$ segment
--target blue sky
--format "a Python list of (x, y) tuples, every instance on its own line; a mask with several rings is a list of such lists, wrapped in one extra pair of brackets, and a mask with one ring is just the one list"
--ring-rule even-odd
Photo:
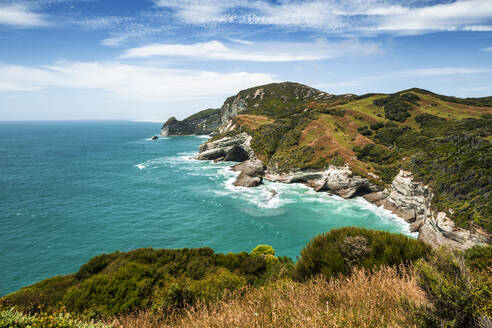
[(35, 0), (0, 0), (0, 120), (124, 119), (161, 120), (173, 115), (181, 118), (207, 107), (220, 107), (225, 98), (244, 88), (272, 82), (293, 81), (304, 83), (334, 94), (381, 92), (393, 92), (412, 87), (420, 87), (439, 93), (464, 97), (492, 96), (492, 0), (429, 1), (425, 0), (311, 0), (227, 0)]

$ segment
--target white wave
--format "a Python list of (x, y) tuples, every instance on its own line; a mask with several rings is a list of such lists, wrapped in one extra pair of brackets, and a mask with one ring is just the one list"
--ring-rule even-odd
[(137, 164), (134, 166), (141, 170), (145, 169), (146, 167), (144, 163), (140, 163), (142, 164)]
[(418, 237), (418, 232), (410, 232), (410, 224), (405, 221), (390, 211), (382, 207), (380, 207), (374, 204), (369, 202), (362, 197), (358, 197), (351, 200), (355, 203), (361, 208), (365, 209), (376, 214), (380, 218), (384, 220), (389, 221), (399, 226), (401, 232), (409, 236)]
[(209, 139), (212, 137), (208, 135), (198, 135), (195, 137), (202, 139)]

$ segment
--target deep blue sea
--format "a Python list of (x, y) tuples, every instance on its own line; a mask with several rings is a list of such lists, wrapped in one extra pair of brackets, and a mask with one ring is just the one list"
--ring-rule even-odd
[(93, 256), (118, 250), (123, 251), (144, 247), (165, 248), (176, 248), (210, 246), (218, 252), (248, 251), (260, 243), (272, 244), (278, 254), (296, 258), (305, 244), (315, 235), (342, 226), (359, 226), (409, 234), (407, 225), (394, 216), (360, 199), (345, 200), (323, 193), (316, 193), (302, 185), (289, 185), (270, 183), (251, 189), (232, 187), (236, 173), (229, 170), (230, 163), (216, 164), (192, 159), (200, 144), (206, 141), (206, 137), (170, 137), (152, 141), (150, 137), (159, 133), (161, 123), (114, 121), (78, 121), (74, 122), (0, 122), (0, 296), (48, 277), (74, 272)]

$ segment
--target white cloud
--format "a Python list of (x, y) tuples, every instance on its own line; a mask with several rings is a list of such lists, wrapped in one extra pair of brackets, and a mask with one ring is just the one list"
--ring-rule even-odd
[(483, 25), (472, 25), (470, 26), (465, 26), (463, 29), (463, 30), (468, 31), (485, 32), (487, 32), (492, 31), (492, 24), (491, 26)]
[(39, 90), (53, 88), (68, 88), (106, 91), (111, 95), (118, 98), (141, 100), (154, 100), (187, 99), (217, 95), (233, 94), (242, 89), (256, 85), (274, 82), (274, 78), (271, 74), (241, 72), (225, 73), (171, 69), (166, 69), (122, 64), (117, 62), (100, 63), (96, 62), (61, 62), (51, 66), (35, 67), (4, 65), (0, 65), (0, 91), (20, 91)]
[(129, 49), (123, 53), (122, 58), (145, 58), (155, 56), (168, 56), (185, 57), (199, 59), (227, 60), (261, 62), (276, 62), (309, 61), (335, 58), (350, 55), (366, 55), (376, 53), (380, 51), (378, 44), (371, 42), (360, 42), (356, 40), (350, 40), (338, 42), (331, 42), (321, 39), (316, 41), (308, 43), (298, 43), (276, 42), (249, 44), (232, 47), (229, 47), (218, 41), (214, 41), (191, 44), (187, 45), (183, 44), (156, 44)]
[(104, 17), (96, 17), (80, 19), (74, 23), (91, 30), (102, 29), (111, 29), (119, 27), (123, 24), (130, 22), (132, 19), (128, 17), (110, 16)]
[(44, 26), (49, 25), (45, 19), (43, 15), (36, 13), (32, 12), (27, 6), (19, 4), (12, 5), (0, 5), (0, 25), (7, 25), (17, 27), (31, 27)]
[(492, 2), (488, 0), (463, 0), (455, 2), (420, 8), (413, 8), (400, 14), (385, 17), (379, 25), (374, 27), (375, 30), (384, 31), (429, 31), (442, 30), (451, 31), (469, 29), (470, 25), (490, 20), (492, 16)]
[(457, 30), (480, 31), (490, 31), (490, 22), (492, 18), (492, 0), (459, 0), (442, 4), (429, 5), (429, 1), (353, 0), (331, 0), (319, 1), (286, 0), (273, 3), (262, 0), (238, 0), (224, 1), (212, 0), (208, 1), (188, 0), (173, 1), (165, 0), (156, 0), (157, 5), (173, 12), (176, 17), (186, 23), (193, 24), (228, 23), (284, 26), (344, 33), (386, 33), (390, 32), (403, 33), (422, 33), (430, 31), (453, 31)]
[(483, 51), (492, 52), (492, 47), (487, 47), (482, 49)]

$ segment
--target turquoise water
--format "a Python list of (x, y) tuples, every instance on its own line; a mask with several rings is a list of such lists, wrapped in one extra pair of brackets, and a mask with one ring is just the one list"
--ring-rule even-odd
[[(278, 254), (296, 258), (303, 246), (315, 235), (337, 227), (352, 225), (409, 234), (407, 225), (390, 214), (360, 199), (345, 200), (323, 193), (316, 193), (301, 185), (286, 185), (269, 183), (254, 189), (232, 187), (235, 173), (229, 170), (230, 163), (215, 164), (191, 159), (205, 137), (174, 137), (151, 141), (149, 137), (159, 132), (161, 124), (140, 122), (101, 122), (30, 122), (0, 123), (0, 296), (14, 291), (21, 287), (51, 276), (74, 272), (91, 257), (105, 252), (124, 251), (142, 247), (175, 248), (208, 246), (219, 252), (248, 251), (258, 244), (265, 243), (272, 245)], [(271, 190), (278, 192), (275, 197)]]

